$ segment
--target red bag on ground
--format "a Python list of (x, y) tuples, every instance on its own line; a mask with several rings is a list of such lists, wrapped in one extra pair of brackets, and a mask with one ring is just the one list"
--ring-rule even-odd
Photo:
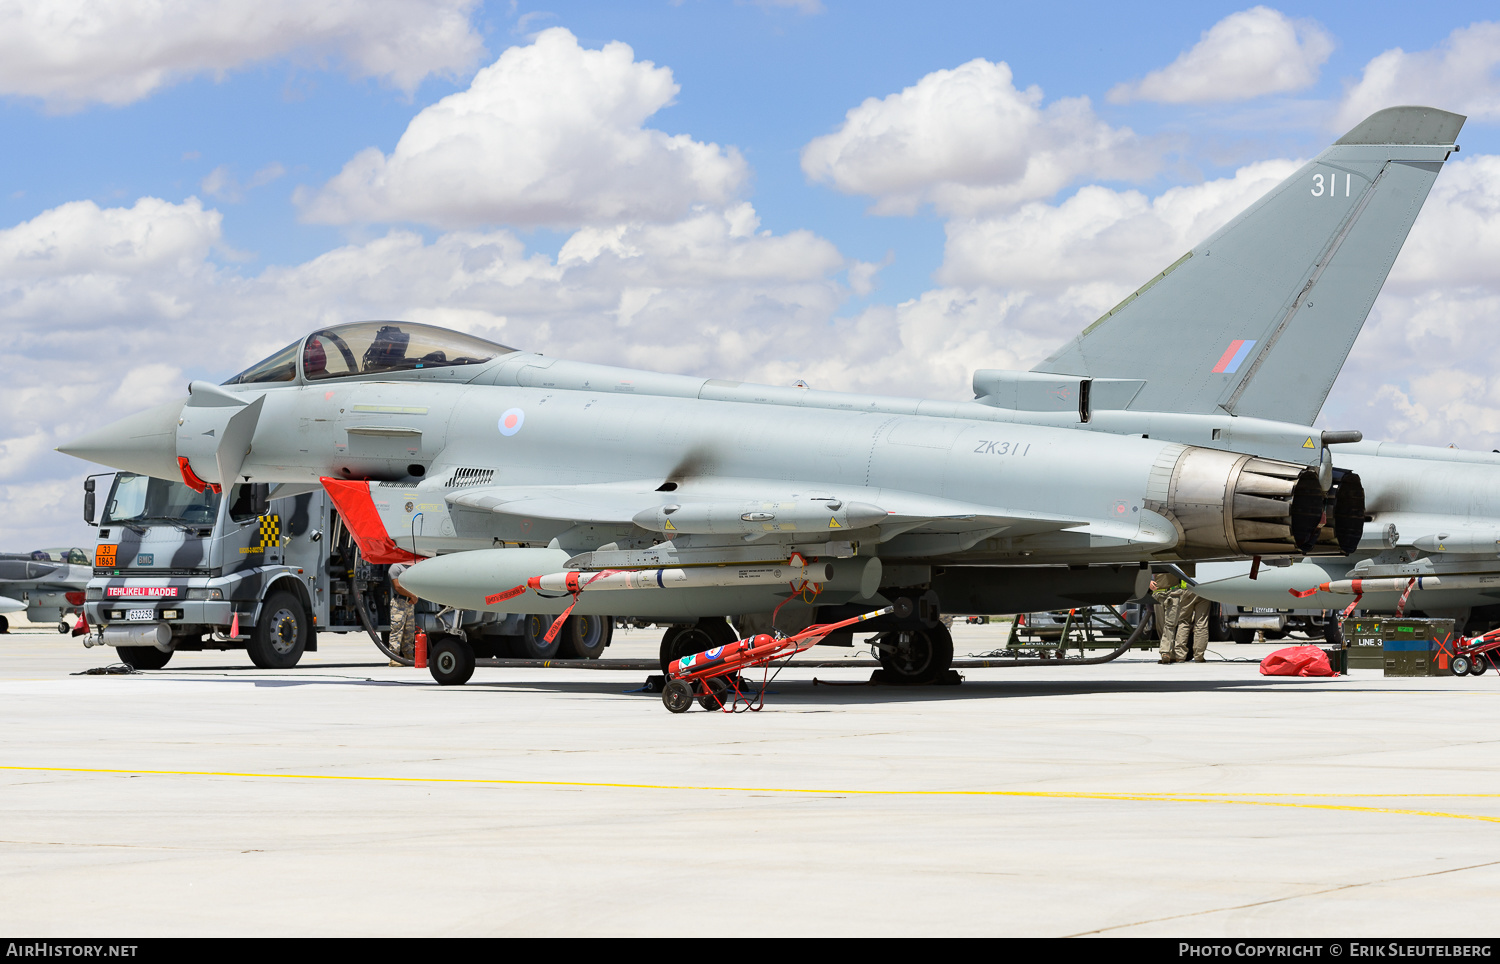
[(1277, 650), (1263, 659), (1260, 665), (1261, 675), (1296, 676), (1337, 676), (1331, 668), (1327, 655), (1319, 647), (1308, 645)]

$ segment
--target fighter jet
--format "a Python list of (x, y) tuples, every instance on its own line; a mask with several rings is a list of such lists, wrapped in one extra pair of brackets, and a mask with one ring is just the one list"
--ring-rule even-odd
[(254, 481), (326, 487), (367, 562), (421, 561), (401, 581), (418, 595), (451, 606), (504, 612), (628, 616), (686, 625), (709, 619), (696, 641), (727, 633), (724, 615), (809, 615), (812, 606), (864, 605), (901, 593), (917, 602), (909, 625), (893, 628), (892, 668), (928, 680), (951, 661), (951, 642), (937, 618), (943, 602), (931, 588), (933, 560), (957, 555), (990, 564), (1115, 564), (1134, 573), (1147, 559), (1340, 552), (1339, 534), (1357, 536), (1364, 511), (1356, 486), (1325, 487), (1315, 466), (1243, 457), (1171, 442), (1013, 423), (989, 405), (827, 394), (808, 405), (810, 392), (620, 369), (548, 358), (442, 329), (401, 322), (368, 322), (319, 329), (219, 386), (194, 381), (188, 398), (134, 415), (61, 448), (89, 460), (202, 488)]
[(68, 632), (72, 627), (62, 618), (67, 614), (80, 612), (83, 604), (85, 587), (92, 574), (89, 555), (82, 548), (53, 548), (21, 553), (0, 553), (0, 632), (9, 631), (9, 621), (5, 615), (23, 612), (31, 623), (56, 622), (59, 632)]
[[(792, 628), (813, 613), (907, 598), (916, 604), (876, 642), (893, 677), (928, 681), (948, 666), (953, 646), (937, 615), (1042, 608), (1048, 595), (1123, 597), (1142, 590), (1148, 563), (1251, 556), (1344, 557), (1363, 538), (1366, 512), (1359, 473), (1335, 469), (1329, 448), (1358, 433), (1311, 433), (1279, 399), (1328, 390), (1285, 373), (1317, 351), (1330, 384), (1360, 323), (1340, 315), (1347, 340), (1302, 338), (1311, 293), (1376, 293), (1457, 131), (1452, 115), (1416, 109), (1419, 114), (1375, 115), (1113, 311), (1044, 372), (977, 372), (975, 402), (949, 402), (815, 391), (638, 371), (550, 358), (441, 329), (401, 322), (365, 322), (316, 330), (219, 386), (194, 381), (187, 399), (137, 414), (60, 448), (71, 455), (201, 488), (255, 481), (326, 488), (370, 563), (421, 560), (401, 577), (407, 589), (448, 606), (504, 612), (630, 616), (676, 624), (663, 640), (664, 660), (732, 639), (725, 615)], [(1171, 375), (1226, 332), (1237, 336), (1209, 362), (1220, 396), (1183, 398)], [(1209, 332), (1180, 332), (1184, 312)], [(1238, 453), (1229, 443), (1254, 444), (1266, 457)]]

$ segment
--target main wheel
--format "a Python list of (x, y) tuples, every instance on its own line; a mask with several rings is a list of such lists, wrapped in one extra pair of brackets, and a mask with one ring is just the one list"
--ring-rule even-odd
[(612, 639), (613, 619), (608, 616), (576, 616), (569, 619), (559, 636), (558, 655), (563, 658), (580, 659), (598, 659)]
[(694, 698), (691, 685), (683, 680), (672, 680), (665, 684), (662, 694), (662, 700), (667, 709), (673, 713), (684, 713), (691, 707)]
[(159, 669), (164, 667), (168, 662), (173, 654), (169, 652), (165, 652), (153, 646), (136, 647), (132, 646), (117, 647), (117, 653), (119, 660), (137, 669)]
[(1462, 655), (1454, 656), (1450, 663), (1450, 667), (1454, 676), (1464, 676), (1469, 674), (1471, 669), (1471, 662), (1469, 657)]
[(268, 597), (262, 605), (259, 619), (247, 643), (247, 652), (253, 664), (259, 668), (282, 669), (294, 667), (304, 652), (310, 628), (310, 621), (298, 597), (291, 592), (279, 591)]
[(1330, 619), (1324, 628), (1324, 636), (1325, 642), (1332, 646), (1343, 646), (1344, 642), (1344, 636), (1342, 632), (1341, 625), (1337, 619)]
[(672, 626), (664, 634), (659, 653), (659, 659), (662, 671), (668, 673), (670, 663), (683, 657), (735, 642), (737, 636), (724, 618), (705, 618), (695, 624)]
[(549, 644), (545, 637), (556, 617), (544, 614), (527, 614), (523, 620), (523, 630), (520, 637), (513, 637), (512, 649), (517, 658), (530, 659), (552, 659), (558, 656), (562, 638), (568, 632), (566, 624)]
[(465, 683), (472, 677), (475, 667), (475, 656), (472, 648), (466, 641), (455, 636), (442, 635), (429, 642), (428, 667), (433, 678), (441, 685), (460, 685)]
[(1489, 667), (1487, 659), (1485, 655), (1483, 654), (1472, 657), (1470, 671), (1471, 675), (1483, 675)]
[(1255, 638), (1255, 630), (1251, 629), (1243, 629), (1234, 627), (1229, 630), (1230, 639), (1237, 644), (1249, 644), (1254, 642)]
[(697, 697), (698, 702), (705, 710), (716, 711), (721, 709), (727, 697), (729, 690), (727, 682), (721, 677), (712, 677), (702, 680), (702, 690)]
[(952, 666), (953, 646), (951, 635), (940, 625), (935, 627), (886, 632), (875, 639), (880, 655), (880, 663), (888, 678), (901, 684), (916, 685), (930, 683)]
[(5, 634), (9, 632), (9, 624), (8, 619), (4, 616), (0, 614), (0, 634)]

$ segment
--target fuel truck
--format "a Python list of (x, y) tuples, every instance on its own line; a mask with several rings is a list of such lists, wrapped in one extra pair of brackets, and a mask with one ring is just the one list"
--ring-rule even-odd
[[(83, 644), (114, 646), (121, 661), (140, 669), (164, 668), (176, 651), (244, 650), (255, 667), (284, 669), (296, 666), (304, 652), (317, 652), (319, 633), (365, 632), (385, 656), (403, 661), (388, 641), (391, 586), (386, 566), (367, 563), (322, 487), (243, 483), (222, 491), (125, 472), (85, 480), (84, 519), (97, 529), (92, 575), (85, 590), (84, 610), (90, 629)], [(478, 657), (597, 658), (610, 643), (614, 620), (598, 616), (575, 616), (550, 643), (544, 638), (554, 616), (459, 611), (420, 600), (416, 607), (417, 627), (429, 635), (463, 637)], [(101, 513), (96, 500), (100, 479), (109, 480)]]

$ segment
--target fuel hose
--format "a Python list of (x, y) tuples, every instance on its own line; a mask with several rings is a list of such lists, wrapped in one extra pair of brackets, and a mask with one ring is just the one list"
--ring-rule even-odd
[(356, 574), (353, 584), (357, 614), (363, 627), (378, 650), (389, 659), (407, 667), (414, 666), (416, 661), (400, 656), (398, 652), (393, 652), (375, 629), (370, 617), (369, 608), (369, 601), (366, 595), (367, 581), (359, 576), (360, 560), (357, 548), (356, 549), (354, 570)]

